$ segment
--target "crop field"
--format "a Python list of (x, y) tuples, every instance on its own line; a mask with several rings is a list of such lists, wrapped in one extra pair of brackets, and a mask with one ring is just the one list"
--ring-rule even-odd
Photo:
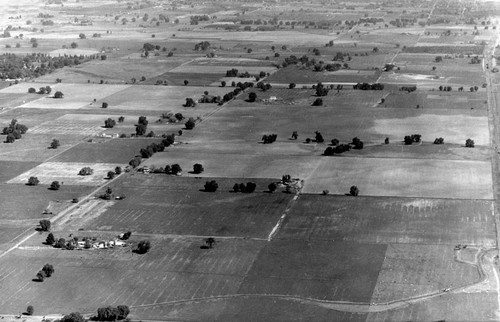
[(377, 102), (377, 106), (383, 108), (389, 107), (392, 108), (416, 108), (417, 105), (425, 111), (429, 109), (447, 109), (452, 110), (469, 109), (473, 108), (482, 111), (485, 116), (487, 105), (485, 104), (486, 98), (485, 93), (477, 92), (472, 93), (468, 92), (445, 92), (435, 91), (431, 92), (425, 91), (419, 91), (411, 93), (400, 91), (398, 92), (390, 92), (388, 96), (384, 95), (385, 99), (384, 103)]
[(95, 143), (91, 142), (84, 142), (80, 143), (51, 159), (52, 162), (75, 162), (106, 163), (127, 164), (134, 156), (138, 155), (141, 148), (144, 148), (152, 143), (159, 143), (162, 141), (158, 139), (113, 139)]
[(26, 171), (40, 164), (39, 162), (27, 162), (7, 161), (0, 161), (0, 183), (4, 183), (9, 180)]
[(323, 157), (319, 165), (309, 178), (305, 178), (304, 193), (321, 193), (325, 188), (334, 194), (344, 194), (349, 192), (349, 188), (353, 185), (358, 186), (361, 195), (374, 196), (389, 196), (414, 197), (472, 199), (493, 199), (491, 166), (489, 162), (474, 161), (438, 160), (423, 159), (417, 160), (392, 158), (388, 159), (379, 158)]
[[(233, 88), (189, 86), (133, 86), (102, 99), (102, 101), (109, 104), (108, 109), (113, 110), (117, 109), (139, 113), (143, 110), (158, 111), (162, 111), (158, 115), (174, 110), (177, 111), (182, 110), (182, 114), (193, 113), (197, 113), (199, 109), (204, 109), (209, 106), (211, 110), (216, 108), (218, 104), (197, 104), (196, 109), (183, 107), (187, 98), (192, 98), (196, 101), (204, 96), (204, 92), (208, 91), (209, 95), (222, 96), (233, 90)], [(100, 106), (100, 100), (96, 105)]]
[[(95, 312), (95, 308), (104, 304), (138, 306), (183, 299), (200, 298), (231, 294), (235, 294), (245, 275), (263, 245), (262, 242), (239, 240), (219, 240), (217, 247), (211, 250), (200, 249), (204, 239), (168, 239), (153, 241), (152, 250), (146, 255), (133, 254), (128, 247), (114, 250), (66, 251), (44, 246), (39, 250), (21, 249), (9, 254), (0, 264), (0, 277), (4, 282), (0, 305), (5, 311), (19, 311), (28, 302), (38, 308), (38, 314), (47, 314), (54, 311), (58, 312), (79, 311), (83, 313)], [(32, 281), (37, 272), (48, 260), (55, 268), (54, 275), (42, 283)], [(54, 297), (40, 296), (54, 292)], [(74, 287), (65, 287), (70, 280)], [(163, 317), (157, 314), (156, 318)]]
[(481, 200), (433, 199), (389, 197), (381, 198), (359, 196), (355, 198), (348, 196), (327, 196), (302, 194), (288, 215), (284, 225), (276, 237), (280, 239), (337, 240), (348, 242), (410, 244), (425, 244), (446, 245), (451, 248), (458, 244), (466, 244), (472, 246), (493, 247), (495, 243), (493, 208), (493, 201)]
[[(142, 233), (163, 234), (231, 236), (244, 237), (267, 238), (294, 195), (277, 192), (273, 194), (261, 191), (267, 189), (267, 185), (273, 181), (278, 181), (273, 179), (256, 181), (245, 178), (226, 183), (219, 181), (219, 190), (214, 193), (203, 192), (204, 180), (184, 178), (190, 187), (182, 189), (175, 184), (177, 180), (159, 189), (154, 186), (144, 186), (134, 187), (119, 181), (114, 183), (116, 193), (125, 194), (127, 198), (115, 204), (97, 218), (84, 227), (90, 230), (104, 230), (119, 231), (131, 229)], [(234, 183), (253, 181), (257, 182), (257, 189), (255, 193), (249, 194), (230, 192)], [(172, 177), (162, 174), (153, 174), (163, 178), (157, 179), (168, 182)]]
[[(115, 169), (115, 167), (119, 166), (123, 167), (126, 163), (99, 163), (55, 162), (45, 162), (35, 167), (8, 181), (7, 183), (20, 183), (25, 184), (32, 175), (38, 178), (41, 184), (46, 185), (50, 185), (52, 181), (59, 181), (62, 185), (61, 189), (64, 189), (64, 184), (69, 185), (84, 185), (95, 186), (104, 183), (107, 176), (107, 172)], [(93, 175), (83, 176), (77, 175), (83, 167), (91, 167), (94, 171)]]
[(324, 300), (335, 300), (369, 302), (386, 252), (386, 245), (354, 243), (345, 243), (338, 241), (275, 240), (271, 243), (267, 243), (260, 253), (240, 288), (238, 293), (247, 294), (276, 294), (293, 295)]
[(227, 65), (204, 65), (200, 66), (199, 64), (192, 65), (190, 64), (186, 64), (175, 68), (170, 71), (172, 73), (196, 73), (219, 74), (225, 77), (226, 71), (233, 69), (237, 69), (240, 73), (247, 72), (253, 75), (258, 74), (262, 71), (270, 73), (276, 70), (276, 68), (272, 66), (251, 66)]

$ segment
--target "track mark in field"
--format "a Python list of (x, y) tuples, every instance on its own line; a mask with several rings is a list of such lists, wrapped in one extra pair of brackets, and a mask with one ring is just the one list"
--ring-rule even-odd
[(293, 205), (298, 198), (300, 194), (301, 188), (300, 188), (292, 199), (287, 206), (282, 215), (267, 237), (267, 241), (271, 241), (278, 232), (287, 216)]

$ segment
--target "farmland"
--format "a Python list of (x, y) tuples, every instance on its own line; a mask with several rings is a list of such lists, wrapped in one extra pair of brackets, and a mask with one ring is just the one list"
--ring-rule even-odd
[[(497, 53), (500, 6), (494, 2), (448, 1), (323, 2), (183, 1), (179, 2), (96, 0), (89, 1), (23, 0), (5, 5), (0, 15), (0, 123), (3, 130), (0, 141), (0, 317), (6, 321), (33, 304), (36, 312), (31, 322), (79, 311), (89, 320), (101, 306), (128, 305), (131, 320), (228, 321), (434, 321), (442, 320), (493, 321), (499, 317), (498, 211), (499, 137)], [(47, 262), (55, 267), (54, 275), (40, 282), (36, 274)], [(51, 220), (50, 231), (58, 241), (56, 249), (47, 239), (41, 220)], [(90, 238), (96, 247), (84, 248), (81, 242)], [(94, 170), (90, 175), (78, 175), (85, 166)], [(29, 177), (37, 177), (39, 184), (27, 185)], [(54, 180), (60, 182), (59, 190), (49, 187)], [(218, 103), (201, 103), (214, 97)]]

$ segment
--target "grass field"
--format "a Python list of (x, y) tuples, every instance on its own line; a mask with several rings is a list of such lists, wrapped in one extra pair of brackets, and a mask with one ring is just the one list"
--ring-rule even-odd
[(380, 72), (370, 71), (361, 71), (358, 73), (351, 70), (347, 73), (342, 71), (338, 72), (315, 72), (311, 70), (304, 69), (304, 70), (299, 69), (295, 66), (291, 66), (279, 70), (265, 80), (271, 83), (280, 83), (289, 84), (290, 82), (301, 83), (310, 83), (315, 84), (319, 82), (347, 82), (351, 83), (366, 82), (372, 83), (376, 81), (380, 74)]
[[(90, 162), (86, 163), (68, 162), (45, 162), (31, 169), (8, 181), (8, 183), (14, 183), (25, 184), (31, 176), (37, 177), (42, 185), (49, 185), (54, 181), (58, 181), (63, 185), (60, 189), (64, 189), (64, 183), (67, 185), (84, 185), (95, 186), (104, 183), (106, 179), (108, 171), (114, 171), (115, 167), (119, 166), (123, 167), (126, 163), (96, 163)], [(84, 176), (77, 175), (83, 167), (91, 167), (94, 171), (92, 175)]]

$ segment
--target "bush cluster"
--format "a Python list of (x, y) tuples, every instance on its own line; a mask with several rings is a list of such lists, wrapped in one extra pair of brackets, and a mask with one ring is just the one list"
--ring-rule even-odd
[(246, 185), (243, 183), (238, 184), (236, 183), (233, 187), (233, 191), (236, 192), (248, 193), (252, 193), (254, 192), (256, 188), (256, 184), (252, 182), (248, 182)]

